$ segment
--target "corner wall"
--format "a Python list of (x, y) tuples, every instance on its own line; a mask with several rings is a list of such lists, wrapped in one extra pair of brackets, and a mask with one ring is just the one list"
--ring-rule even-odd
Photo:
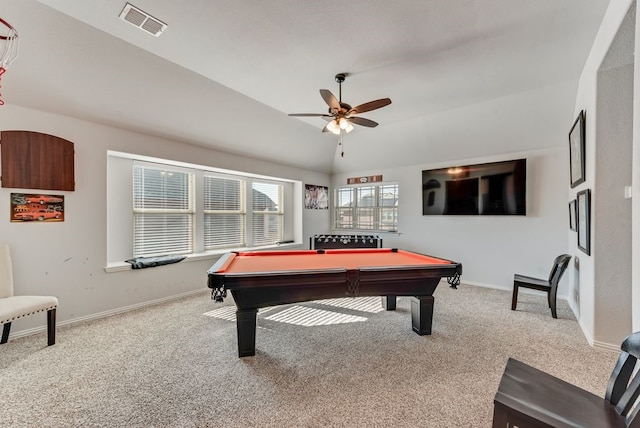
[[(586, 128), (586, 181), (569, 192), (569, 199), (573, 199), (578, 191), (589, 188), (592, 194), (591, 229), (591, 255), (588, 256), (577, 249), (575, 232), (568, 232), (569, 250), (579, 259), (579, 269), (572, 270), (570, 277), (572, 291), (579, 293), (579, 299), (570, 301), (576, 310), (581, 327), (591, 343), (618, 349), (622, 338), (632, 331), (632, 315), (635, 319), (640, 306), (629, 302), (637, 299), (637, 281), (630, 282), (630, 275), (637, 277), (637, 255), (631, 256), (636, 239), (630, 240), (631, 225), (638, 226), (637, 208), (631, 209), (630, 201), (624, 200), (624, 186), (629, 185), (638, 168), (631, 165), (632, 147), (637, 147), (637, 132), (632, 133), (633, 106), (637, 101), (631, 98), (632, 86), (638, 87), (637, 71), (633, 71), (633, 46), (629, 47), (623, 34), (631, 32), (632, 44), (637, 20), (634, 0), (611, 0), (581, 76), (577, 93), (574, 118), (581, 109), (587, 111)], [(619, 273), (610, 270), (620, 257)], [(635, 187), (634, 196), (639, 197)]]

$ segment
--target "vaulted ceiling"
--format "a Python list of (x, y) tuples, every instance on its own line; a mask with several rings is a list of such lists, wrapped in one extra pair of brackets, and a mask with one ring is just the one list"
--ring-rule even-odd
[[(126, 0), (0, 0), (0, 15), (19, 32), (19, 56), (2, 79), (2, 96), (5, 103), (53, 112), (198, 145), (323, 172), (357, 171), (429, 163), (453, 162), (459, 159), (557, 147), (564, 143), (573, 118), (577, 81), (609, 1), (605, 0), (355, 0), (348, 1), (244, 0), (131, 0), (132, 4), (169, 25), (157, 38), (118, 18)], [(375, 128), (358, 127), (344, 138), (344, 158), (339, 155), (336, 135), (320, 132), (326, 122), (319, 118), (292, 118), (287, 113), (328, 111), (317, 90), (326, 88), (339, 95), (334, 76), (342, 71), (349, 74), (342, 88), (342, 100), (352, 105), (389, 96), (393, 104), (361, 115), (381, 124)]]

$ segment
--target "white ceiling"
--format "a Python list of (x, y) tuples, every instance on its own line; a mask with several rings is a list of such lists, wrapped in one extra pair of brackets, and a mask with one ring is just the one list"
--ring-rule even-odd
[[(118, 18), (126, 0), (0, 0), (0, 16), (19, 31), (20, 54), (2, 79), (2, 98), (6, 103), (45, 110), (221, 150), (325, 172), (344, 172), (448, 161), (554, 147), (564, 144), (573, 119), (576, 84), (609, 0), (390, 0), (310, 1), (288, 0), (131, 0), (132, 4), (169, 25), (158, 39)], [(319, 118), (304, 119), (288, 117), (286, 113), (327, 112), (318, 90), (322, 88), (339, 95), (334, 76), (341, 71), (349, 73), (341, 97), (351, 106), (387, 96), (393, 100), (390, 106), (361, 115), (381, 123), (377, 128), (358, 127), (345, 137), (345, 158), (336, 153), (337, 137), (320, 131), (326, 122)]]

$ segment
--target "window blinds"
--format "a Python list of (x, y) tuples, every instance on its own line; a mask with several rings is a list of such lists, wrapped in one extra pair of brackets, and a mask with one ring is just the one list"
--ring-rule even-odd
[(133, 257), (191, 253), (193, 244), (192, 233), (193, 214), (194, 214), (191, 189), (193, 180), (191, 174), (173, 170), (140, 165), (134, 165), (133, 172), (134, 242)]

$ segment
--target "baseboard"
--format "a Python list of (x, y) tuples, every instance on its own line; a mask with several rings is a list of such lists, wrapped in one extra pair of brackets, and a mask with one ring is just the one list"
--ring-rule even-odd
[[(492, 284), (483, 283), (470, 281), (466, 281), (462, 280), (460, 284), (463, 284), (481, 287), (499, 290), (507, 291), (511, 292), (513, 290), (512, 286), (500, 286)], [(519, 288), (519, 293), (529, 294), (542, 296), (546, 296), (546, 293), (542, 291), (523, 288)], [(568, 301), (568, 296), (564, 295), (558, 294), (557, 299)]]
[(618, 353), (620, 352), (620, 345), (615, 345), (603, 342), (595, 341), (593, 341), (589, 343), (591, 343), (593, 347), (611, 351)]
[[(89, 321), (112, 316), (142, 308), (167, 302), (202, 293), (202, 294), (206, 293), (207, 289), (200, 289), (191, 291), (135, 304), (89, 315), (55, 323), (57, 327), (74, 324), (82, 322)], [(48, 326), (45, 325), (41, 326), (19, 331), (15, 333), (11, 332), (11, 338), (13, 339), (27, 336), (42, 332), (46, 332)]]
[(510, 287), (498, 286), (494, 284), (490, 284), (478, 282), (463, 280), (461, 280), (461, 284), (474, 286), (493, 289), (501, 290), (505, 291), (509, 291), (513, 288)]

